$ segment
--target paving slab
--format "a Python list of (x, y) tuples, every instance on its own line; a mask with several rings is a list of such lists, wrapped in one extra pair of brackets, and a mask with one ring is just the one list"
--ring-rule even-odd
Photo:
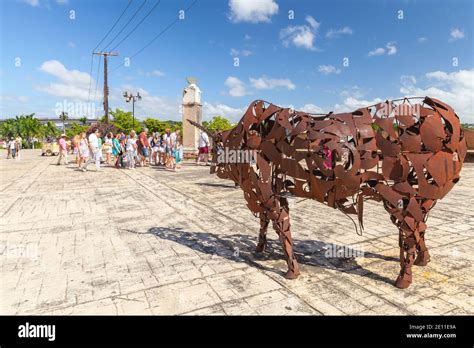
[[(428, 220), (427, 243), (433, 260), (425, 267), (414, 267), (413, 285), (401, 291), (392, 285), (399, 271), (398, 254), (398, 233), (382, 206), (370, 201), (364, 209), (365, 231), (361, 237), (356, 234), (352, 221), (338, 211), (309, 200), (295, 202), (291, 215), (292, 232), (302, 275), (294, 281), (283, 278), (286, 265), (276, 233), (269, 229), (269, 248), (262, 256), (254, 253), (260, 223), (246, 207), (242, 192), (232, 184), (209, 174), (209, 167), (186, 163), (181, 171), (175, 172), (153, 167), (124, 170), (106, 167), (99, 171), (79, 172), (74, 164), (56, 166), (57, 157), (41, 157), (39, 151), (23, 150), (21, 160), (0, 159), (0, 314), (101, 314), (264, 315), (374, 315), (378, 314), (465, 315), (474, 313), (474, 272), (473, 268), (474, 214), (474, 164), (465, 163), (459, 184), (433, 209)], [(353, 253), (339, 256), (333, 252), (342, 249)]]

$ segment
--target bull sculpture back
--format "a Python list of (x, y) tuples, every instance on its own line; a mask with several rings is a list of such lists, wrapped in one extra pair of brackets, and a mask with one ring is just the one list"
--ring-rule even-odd
[[(215, 161), (211, 167), (211, 173), (216, 173), (219, 178), (233, 180), (243, 191), (247, 205), (254, 215), (259, 217), (261, 226), (256, 252), (265, 251), (267, 228), (271, 220), (281, 242), (288, 266), (285, 278), (294, 279), (299, 275), (299, 267), (294, 255), (290, 224), (288, 197), (292, 196), (313, 199), (348, 214), (356, 214), (362, 229), (363, 200), (381, 201), (391, 220), (399, 230), (400, 263), (401, 270), (394, 284), (399, 288), (406, 288), (412, 283), (412, 265), (425, 266), (430, 258), (425, 242), (428, 214), (439, 199), (443, 198), (460, 178), (460, 172), (467, 150), (459, 118), (450, 106), (433, 98), (425, 97), (400, 99), (358, 109), (350, 113), (316, 115), (281, 107), (259, 100), (252, 102), (243, 117), (234, 128), (227, 131), (212, 133), (200, 125), (190, 121), (194, 125), (209, 134), (213, 140), (212, 154)], [(241, 151), (246, 150), (254, 154), (255, 161), (216, 161), (223, 150)]]

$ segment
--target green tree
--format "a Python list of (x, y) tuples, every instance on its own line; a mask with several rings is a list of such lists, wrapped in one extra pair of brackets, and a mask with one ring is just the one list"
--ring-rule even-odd
[(85, 132), (87, 131), (89, 127), (83, 124), (81, 125), (76, 122), (73, 122), (67, 130), (66, 128), (66, 133), (69, 138), (71, 138), (75, 136), (75, 135), (79, 135), (80, 133)]
[(42, 126), (40, 122), (37, 118), (34, 117), (34, 113), (29, 115), (25, 115), (20, 117), (20, 125), (21, 131), (20, 133), (22, 137), (26, 140), (28, 147), (30, 147), (32, 142), (32, 138), (34, 137), (41, 136), (41, 130)]
[(88, 117), (84, 116), (80, 118), (79, 119), (79, 120), (83, 126), (85, 126), (87, 122), (87, 118)]
[(183, 125), (181, 121), (169, 121), (167, 122), (171, 122), (171, 127), (173, 130), (177, 130), (179, 129), (182, 135), (183, 131)]
[(63, 125), (63, 130), (65, 133), (65, 122), (69, 117), (68, 113), (67, 113), (63, 111), (59, 116), (59, 119), (62, 121)]
[(220, 131), (224, 131), (232, 128), (233, 126), (230, 121), (226, 118), (218, 115), (219, 116), (215, 116), (209, 121), (205, 121), (203, 122), (203, 126), (213, 132)]
[(42, 128), (41, 136), (48, 138), (50, 137), (53, 138), (58, 138), (61, 133), (60, 129), (51, 121), (48, 121)]
[[(112, 124), (114, 124), (117, 128), (117, 129), (122, 131), (126, 133), (128, 133), (132, 130), (133, 124), (133, 119), (132, 112), (124, 112), (124, 111), (117, 108), (116, 107), (115, 111), (110, 111), (110, 115), (112, 116)], [(140, 120), (135, 119), (134, 125), (135, 127), (135, 131), (139, 133), (142, 129), (141, 125), (139, 121)]]
[(17, 128), (15, 119), (7, 119), (0, 124), (0, 136), (3, 138), (8, 138), (15, 137), (17, 134)]
[(150, 132), (159, 132), (160, 134), (164, 132), (166, 128), (171, 128), (171, 125), (166, 121), (162, 121), (155, 119), (151, 118), (147, 118), (143, 123), (144, 123), (145, 127), (149, 129)]
[[(21, 115), (11, 119), (5, 120), (0, 126), (0, 133), (2, 137), (13, 137), (20, 136), (25, 143), (26, 147), (31, 147), (32, 141), (33, 138), (40, 137), (44, 136), (44, 128), (38, 119), (34, 117), (34, 113), (29, 115)], [(53, 124), (57, 131), (57, 129), (54, 124)]]

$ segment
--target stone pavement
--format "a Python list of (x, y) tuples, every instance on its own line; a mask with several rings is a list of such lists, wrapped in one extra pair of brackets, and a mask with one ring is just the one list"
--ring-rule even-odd
[[(353, 223), (342, 213), (312, 201), (295, 201), (294, 205), (300, 211), (292, 213), (292, 230), (302, 274), (296, 281), (282, 278), (286, 266), (275, 231), (269, 228), (270, 250), (263, 257), (253, 254), (260, 223), (246, 208), (241, 192), (230, 183), (208, 174), (209, 168), (188, 164), (178, 173), (155, 168), (139, 168), (133, 171), (105, 168), (100, 172), (78, 172), (74, 166), (55, 166), (56, 157), (41, 157), (38, 151), (24, 150), (21, 160), (6, 160), (3, 152), (0, 161), (0, 273), (0, 314), (276, 314), (280, 315), (305, 314), (327, 315), (338, 314), (368, 315), (373, 314), (474, 314), (473, 291), (474, 165), (465, 164), (460, 182), (432, 211), (428, 222), (427, 243), (433, 259), (426, 268), (414, 267), (414, 282), (408, 290), (398, 290), (392, 284), (398, 273), (398, 233), (381, 204), (370, 202), (364, 207), (365, 229), (363, 236), (356, 235)], [(334, 257), (334, 251), (345, 246), (348, 251), (357, 252), (356, 257)]]

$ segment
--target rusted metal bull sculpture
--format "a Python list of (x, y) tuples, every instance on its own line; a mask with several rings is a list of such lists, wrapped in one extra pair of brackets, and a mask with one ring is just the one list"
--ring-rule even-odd
[(429, 212), (438, 200), (444, 197), (459, 179), (459, 175), (467, 150), (459, 119), (451, 107), (435, 98), (420, 98), (407, 98), (383, 103), (359, 109), (351, 113), (316, 115), (281, 107), (258, 100), (251, 103), (243, 117), (233, 129), (227, 131), (212, 133), (200, 125), (190, 121), (194, 125), (209, 134), (213, 140), (213, 158), (218, 159), (222, 151), (250, 151), (254, 156), (255, 161), (234, 161), (216, 161), (211, 168), (211, 173), (216, 173), (218, 177), (232, 180), (242, 188), (249, 209), (260, 218), (261, 227), (256, 251), (261, 252), (265, 250), (267, 228), (271, 220), (282, 244), (288, 267), (285, 277), (294, 280), (299, 274), (299, 267), (294, 255), (290, 224), (288, 195), (313, 199), (349, 214), (356, 214), (362, 229), (363, 202), (368, 199), (382, 201), (392, 221), (399, 230), (400, 261), (401, 269), (395, 284), (399, 288), (407, 288), (412, 281), (412, 265), (426, 266), (430, 258), (425, 242), (426, 222)]

